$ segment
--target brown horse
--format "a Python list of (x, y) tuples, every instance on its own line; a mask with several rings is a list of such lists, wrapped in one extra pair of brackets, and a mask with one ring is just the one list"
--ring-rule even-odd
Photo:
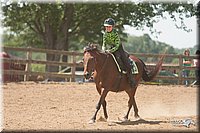
[(148, 73), (145, 65), (143, 61), (138, 58), (134, 56), (130, 56), (130, 57), (136, 64), (138, 68), (138, 74), (134, 74), (134, 79), (136, 84), (134, 88), (131, 88), (131, 87), (128, 82), (127, 76), (124, 74), (120, 73), (113, 59), (111, 54), (103, 52), (97, 49), (97, 45), (91, 44), (84, 48), (84, 58), (83, 56), (84, 64), (84, 75), (86, 79), (90, 78), (93, 75), (97, 90), (100, 95), (100, 98), (96, 107), (96, 110), (94, 115), (90, 121), (89, 123), (94, 123), (96, 119), (97, 114), (102, 104), (103, 108), (104, 114), (104, 116), (107, 120), (108, 117), (106, 107), (106, 103), (107, 105), (105, 98), (109, 91), (116, 92), (124, 91), (128, 94), (129, 98), (128, 105), (128, 109), (127, 113), (123, 118), (124, 120), (128, 120), (128, 116), (132, 106), (134, 107), (135, 117), (139, 118), (137, 105), (136, 104), (134, 96), (138, 85), (141, 79), (145, 81), (150, 81), (156, 76), (160, 69), (163, 61), (164, 56), (162, 56), (160, 60), (157, 64), (154, 70), (149, 73)]

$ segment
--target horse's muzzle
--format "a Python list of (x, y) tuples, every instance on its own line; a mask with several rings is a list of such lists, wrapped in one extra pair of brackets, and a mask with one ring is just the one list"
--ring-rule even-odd
[(85, 78), (88, 79), (90, 78), (90, 73), (89, 72), (85, 72), (84, 75)]

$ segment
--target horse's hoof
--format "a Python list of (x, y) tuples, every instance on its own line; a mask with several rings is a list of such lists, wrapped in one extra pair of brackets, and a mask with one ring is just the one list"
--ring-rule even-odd
[(134, 118), (137, 120), (140, 120), (141, 118), (139, 116)]
[(141, 119), (139, 115), (136, 115), (134, 116), (136, 120), (140, 120)]
[(138, 115), (134, 115), (135, 118), (141, 117)]
[(118, 120), (122, 122), (125, 122), (129, 121), (126, 117), (120, 118), (118, 116)]
[(102, 117), (102, 116), (96, 121), (103, 122), (107, 122), (107, 119)]
[(91, 124), (95, 123), (95, 120), (91, 119), (88, 123)]

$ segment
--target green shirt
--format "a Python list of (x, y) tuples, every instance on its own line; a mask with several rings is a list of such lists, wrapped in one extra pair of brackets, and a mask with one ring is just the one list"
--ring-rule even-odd
[(103, 41), (102, 50), (108, 50), (112, 53), (119, 49), (120, 43), (120, 39), (118, 34), (114, 28), (111, 32), (105, 32), (103, 36)]
[[(190, 64), (184, 63), (183, 62), (183, 66), (191, 66), (191, 62)], [(183, 61), (191, 61), (191, 60), (187, 58), (183, 58)]]

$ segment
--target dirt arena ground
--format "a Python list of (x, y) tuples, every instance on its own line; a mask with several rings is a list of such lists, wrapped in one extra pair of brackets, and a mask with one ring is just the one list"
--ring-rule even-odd
[[(94, 83), (86, 83), (82, 84), (74, 83), (50, 83), (44, 84), (32, 82), (23, 82), (19, 83), (8, 83), (2, 85), (3, 91), (3, 127), (4, 131), (15, 130), (20, 130), (24, 131), (31, 130), (38, 131), (43, 130), (52, 131), (50, 130), (67, 131), (101, 131), (105, 130), (114, 131), (177, 131), (198, 131), (198, 107), (197, 105), (198, 87), (170, 86), (148, 85), (140, 84), (136, 93), (136, 99), (141, 119), (138, 120), (134, 118), (133, 108), (129, 117), (130, 121), (120, 123), (117, 119), (123, 117), (127, 110), (128, 95), (124, 92), (117, 93), (109, 92), (106, 98), (107, 102), (107, 108), (109, 117), (106, 123), (102, 118), (103, 114), (102, 107), (97, 116), (97, 122), (93, 124), (88, 124), (88, 123), (94, 112), (99, 96), (95, 88)], [(174, 123), (188, 118), (192, 119), (197, 125), (192, 125), (188, 128)]]

